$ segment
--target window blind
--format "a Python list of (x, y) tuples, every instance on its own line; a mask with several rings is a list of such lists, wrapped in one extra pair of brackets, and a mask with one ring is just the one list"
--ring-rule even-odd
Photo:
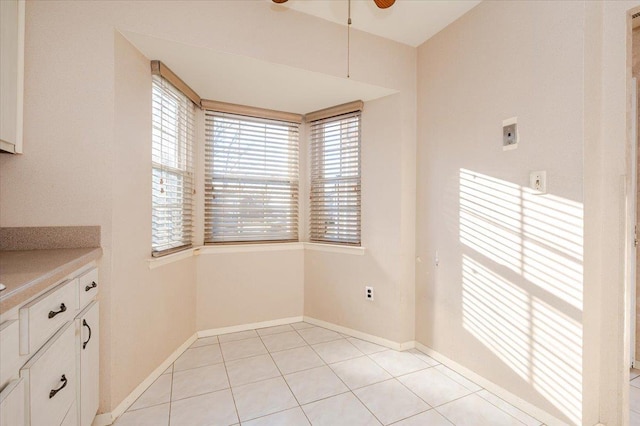
[(192, 242), (194, 199), (193, 147), (195, 131), (195, 107), (191, 100), (162, 77), (153, 74), (152, 79), (152, 256), (157, 257), (191, 246)]
[(354, 112), (311, 122), (310, 134), (311, 174), (310, 201), (310, 241), (327, 242), (354, 245), (361, 245), (361, 186), (360, 145), (361, 111)]
[(289, 241), (298, 240), (298, 195), (299, 183), (298, 160), (299, 124), (290, 122), (211, 111), (205, 112), (205, 243), (242, 242)]

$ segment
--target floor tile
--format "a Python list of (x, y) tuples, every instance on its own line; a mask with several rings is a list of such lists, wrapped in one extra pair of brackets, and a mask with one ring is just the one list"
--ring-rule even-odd
[(298, 330), (315, 327), (315, 325), (305, 322), (297, 322), (299, 323), (294, 323), (290, 324), (294, 329)]
[(522, 411), (490, 392), (483, 388), (482, 390), (476, 393), (476, 394), (512, 416), (519, 420), (523, 423), (528, 426), (540, 426), (541, 422)]
[(201, 347), (188, 349), (174, 362), (174, 372), (224, 362), (221, 354), (219, 345), (207, 345)]
[(249, 338), (253, 338), (258, 337), (256, 330), (246, 330), (248, 331), (243, 331), (231, 333), (223, 334), (218, 336), (219, 343), (241, 340)]
[(171, 390), (172, 376), (167, 374), (168, 375), (162, 375), (148, 388), (144, 392), (131, 406), (128, 410), (135, 410), (161, 404), (170, 402)]
[(238, 422), (234, 403), (230, 389), (215, 392), (175, 401), (171, 405), (170, 423), (172, 426), (231, 425)]
[(344, 339), (340, 334), (331, 330), (326, 329), (319, 327), (312, 327), (314, 328), (299, 329), (298, 332), (304, 339), (308, 343), (313, 345), (314, 344), (326, 342), (340, 339)]
[(440, 414), (434, 409), (430, 410), (422, 413), (403, 420), (399, 422), (394, 424), (394, 426), (453, 426), (453, 424)]
[(386, 351), (380, 352), (370, 355), (370, 358), (391, 374), (395, 376), (403, 375), (409, 373), (429, 367), (426, 363), (408, 352), (401, 352), (393, 350), (388, 350)]
[(431, 407), (428, 405), (395, 379), (392, 379), (387, 381), (368, 386), (354, 391), (355, 394), (366, 407), (375, 415), (378, 420), (387, 425), (430, 409)]
[(351, 338), (346, 339), (356, 347), (362, 352), (367, 355), (383, 351), (388, 349), (388, 348), (369, 342), (359, 339), (351, 337)]
[(266, 415), (274, 413), (298, 406), (299, 405), (282, 377), (279, 377), (232, 388), (235, 401), (239, 416), (242, 422)]
[(474, 394), (472, 394), (443, 405), (437, 408), (437, 411), (457, 426), (474, 426), (481, 425), (504, 426), (522, 426), (523, 424), (515, 418), (504, 412), (482, 398)]
[(243, 422), (241, 426), (308, 426), (310, 424), (300, 406), (292, 409), (287, 410), (255, 419), (247, 422)]
[(302, 408), (311, 422), (315, 426), (333, 426), (380, 425), (380, 423), (371, 413), (353, 394), (349, 392), (302, 406)]
[(267, 353), (267, 351), (259, 337), (222, 343), (220, 344), (225, 362), (232, 360), (250, 357)]
[(274, 334), (291, 331), (294, 331), (294, 329), (291, 325), (287, 324), (283, 325), (269, 327), (258, 329), (256, 330), (258, 334), (258, 335), (263, 336)]
[(345, 385), (328, 366), (324, 366), (287, 375), (286, 374), (285, 379), (296, 398), (300, 404), (304, 404), (308, 403), (349, 391)]
[(340, 340), (323, 343), (312, 345), (312, 347), (325, 362), (329, 364), (347, 360), (350, 359), (359, 357), (363, 355), (363, 353), (355, 347), (355, 346), (345, 339), (340, 339)]
[(635, 387), (640, 388), (640, 377), (639, 377), (630, 381), (630, 385)]
[(324, 363), (320, 357), (308, 346), (277, 352), (271, 354), (276, 364), (283, 374), (286, 374), (303, 370), (324, 365)]
[(224, 364), (216, 364), (209, 366), (202, 367), (175, 372), (173, 376), (173, 384), (171, 398), (173, 401), (229, 388), (229, 383), (226, 370)]
[(635, 386), (630, 386), (629, 393), (629, 405), (631, 410), (640, 413), (640, 388), (636, 388)]
[(217, 336), (212, 336), (210, 337), (205, 337), (197, 339), (190, 347), (192, 348), (204, 346), (213, 344), (217, 344), (219, 343), (218, 338)]
[(167, 404), (157, 405), (152, 407), (126, 412), (118, 418), (114, 424), (114, 426), (163, 426), (169, 424), (169, 415), (170, 403), (165, 403)]
[(477, 392), (483, 388), (456, 372), (443, 365), (437, 365), (435, 368), (436, 370), (452, 379), (473, 392)]
[(630, 371), (630, 380), (636, 379), (635, 378), (640, 376), (640, 370), (633, 368), (631, 368)]
[(226, 365), (229, 378), (232, 386), (237, 386), (259, 381), (280, 376), (280, 372), (273, 361), (269, 354), (252, 357), (227, 362)]
[(629, 426), (640, 426), (640, 413), (637, 413), (633, 411), (630, 411), (630, 419)]
[(351, 390), (355, 389), (390, 379), (392, 376), (368, 357), (364, 356), (334, 364), (330, 366), (334, 371), (344, 382)]
[(438, 371), (433, 368), (430, 368), (398, 377), (398, 380), (430, 405), (435, 407), (472, 393), (472, 392), (457, 382)]
[(262, 336), (262, 340), (264, 344), (267, 348), (269, 352), (275, 352), (308, 345), (296, 331), (290, 331), (276, 334)]
[(436, 366), (440, 363), (428, 355), (423, 353), (417, 349), (411, 349), (407, 351), (423, 361), (430, 366)]

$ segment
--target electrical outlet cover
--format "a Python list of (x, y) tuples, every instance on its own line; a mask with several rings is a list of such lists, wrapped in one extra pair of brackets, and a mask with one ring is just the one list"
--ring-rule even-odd
[(546, 171), (535, 171), (530, 173), (530, 188), (534, 190), (538, 194), (546, 194), (547, 190)]
[(503, 150), (512, 150), (517, 148), (518, 143), (518, 139), (517, 117), (513, 117), (503, 121)]

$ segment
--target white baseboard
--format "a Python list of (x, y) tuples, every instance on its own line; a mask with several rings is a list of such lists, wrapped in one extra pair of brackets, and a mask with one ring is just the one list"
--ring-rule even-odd
[(110, 413), (99, 414), (93, 421), (92, 426), (106, 426), (110, 425), (131, 406), (150, 385), (163, 374), (165, 370), (171, 366), (179, 356), (183, 354), (197, 339), (197, 333), (193, 335), (178, 348), (158, 367), (142, 382)]
[(198, 338), (208, 337), (235, 332), (245, 331), (255, 329), (289, 324), (303, 321), (303, 317), (301, 315), (296, 317), (292, 317), (266, 321), (219, 328), (199, 331), (197, 333)]
[(392, 349), (401, 351), (414, 348), (415, 346), (415, 342), (411, 341), (400, 343), (376, 336), (365, 333), (352, 329), (306, 316), (305, 316), (303, 321), (338, 332), (342, 333), (386, 347)]
[(549, 426), (566, 426), (566, 422), (560, 420), (543, 410), (511, 393), (500, 386), (488, 380), (482, 376), (450, 359), (436, 351), (418, 342), (415, 342), (415, 347), (426, 354), (489, 391), (510, 404), (540, 421)]

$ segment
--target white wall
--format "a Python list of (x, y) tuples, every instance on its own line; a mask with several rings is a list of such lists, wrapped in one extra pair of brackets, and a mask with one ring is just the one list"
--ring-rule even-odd
[[(421, 260), (416, 269), (416, 339), (568, 423), (582, 425), (583, 247), (583, 155), (584, 3), (574, 2), (488, 2), (482, 3), (418, 48), (418, 172), (417, 255)], [(502, 151), (502, 121), (517, 115), (520, 140), (518, 150)], [(547, 170), (548, 195), (534, 195), (528, 188), (529, 173), (538, 170)], [(434, 265), (437, 252), (439, 266)]]
[[(112, 410), (185, 339), (199, 328), (213, 328), (303, 314), (303, 279), (311, 279), (320, 304), (345, 299), (346, 287), (330, 292), (323, 276), (303, 271), (302, 252), (226, 255), (209, 255), (179, 261), (150, 271), (147, 265), (150, 243), (150, 185), (149, 175), (150, 117), (147, 103), (150, 76), (145, 69), (145, 59), (118, 35), (118, 30), (131, 31), (343, 77), (346, 69), (346, 46), (343, 27), (298, 12), (275, 9), (267, 1), (61, 2), (27, 2), (24, 156), (0, 156), (0, 226), (101, 225), (104, 254), (101, 263), (101, 319), (102, 323), (101, 412)], [(363, 138), (363, 155), (371, 155), (370, 143), (384, 148), (389, 160), (375, 159), (380, 168), (366, 185), (376, 184), (386, 176), (384, 201), (403, 204), (386, 213), (370, 196), (362, 216), (380, 217), (374, 223), (393, 229), (402, 233), (391, 242), (369, 239), (368, 248), (380, 258), (391, 279), (371, 278), (381, 295), (390, 295), (384, 305), (366, 313), (374, 326), (362, 331), (400, 339), (412, 339), (413, 269), (408, 261), (413, 251), (413, 220), (401, 221), (412, 216), (414, 168), (411, 164), (415, 142), (415, 71), (416, 49), (357, 31), (352, 31), (351, 78), (400, 90), (400, 94), (372, 106), (366, 119), (375, 124), (386, 120), (393, 133)], [(308, 305), (318, 319), (334, 320), (328, 311)], [(344, 326), (361, 326), (348, 318), (335, 321)], [(345, 264), (344, 273), (354, 274), (358, 269)], [(233, 303), (243, 303), (244, 310), (231, 311)], [(399, 306), (409, 309), (401, 316), (394, 312)], [(358, 282), (359, 294), (365, 283)]]

